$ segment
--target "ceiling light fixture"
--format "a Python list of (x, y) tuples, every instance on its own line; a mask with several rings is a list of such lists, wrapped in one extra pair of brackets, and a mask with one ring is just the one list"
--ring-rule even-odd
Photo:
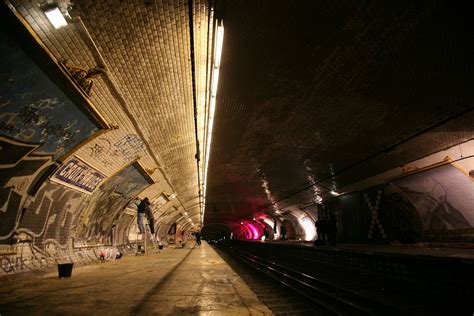
[(207, 128), (206, 145), (205, 156), (204, 173), (203, 204), (203, 208), (202, 212), (201, 223), (203, 223), (204, 219), (206, 200), (207, 178), (208, 165), (210, 156), (210, 151), (212, 136), (213, 127), (216, 104), (217, 89), (218, 87), (219, 71), (221, 60), (221, 56), (223, 47), (224, 33), (224, 28), (222, 20), (217, 21), (215, 33), (214, 52), (213, 61), (212, 76), (210, 88), (211, 88), (210, 94), (208, 118)]
[(67, 25), (67, 22), (63, 15), (59, 9), (56, 5), (52, 5), (54, 6), (49, 6), (44, 9), (44, 13), (55, 29), (58, 29)]
[(173, 193), (169, 195), (168, 198), (169, 199), (174, 199), (176, 197), (176, 193)]
[(330, 193), (331, 194), (335, 196), (337, 196), (341, 194), (335, 191), (331, 190)]
[(219, 24), (218, 22), (217, 31), (216, 44), (215, 48), (214, 65), (217, 68), (221, 67), (220, 66), (222, 52), (223, 44), (224, 33), (224, 29), (222, 21), (221, 20)]

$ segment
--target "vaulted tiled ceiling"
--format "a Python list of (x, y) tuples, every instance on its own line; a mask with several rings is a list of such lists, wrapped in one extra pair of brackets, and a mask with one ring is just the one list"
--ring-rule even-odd
[(255, 211), (264, 209), (271, 214), (276, 209), (289, 209), (314, 202), (315, 192), (308, 186), (317, 182), (325, 201), (330, 197), (328, 189), (342, 189), (355, 182), (409, 162), (474, 137), (473, 90), (470, 86), (473, 81), (472, 52), (469, 48), (472, 30), (466, 8), (442, 1), (260, 1), (226, 1), (223, 10), (226, 33), (222, 63), (214, 139), (211, 154), (206, 221), (231, 220), (240, 217), (249, 219)]
[[(375, 174), (401, 165), (474, 137), (473, 91), (470, 85), (473, 81), (470, 16), (468, 9), (445, 1), (338, 1), (229, 0), (219, 1), (217, 15), (224, 20), (225, 34), (207, 190), (206, 222), (237, 220), (278, 201), (280, 208), (309, 203), (314, 199), (314, 192), (302, 190), (317, 181), (326, 200), (330, 187), (342, 188)], [(166, 182), (195, 220), (199, 218), (198, 175), (195, 157), (196, 151), (189, 8), (192, 3), (193, 18), (197, 131), (202, 154), (205, 135), (206, 100), (213, 38), (214, 5), (201, 0), (187, 1), (62, 1), (58, 4), (65, 10), (69, 5), (73, 21), (66, 27), (56, 31), (49, 23), (35, 1), (10, 1), (57, 59), (67, 59), (70, 64), (89, 69), (100, 66), (108, 72), (94, 83), (91, 100), (108, 122), (118, 126), (117, 139), (125, 132), (140, 134), (147, 146), (147, 153), (140, 158), (147, 169), (161, 168), (153, 176), (157, 181)], [(111, 162), (105, 173), (112, 175), (123, 162)], [(86, 157), (88, 148), (82, 148), (82, 155)], [(201, 154), (201, 172), (205, 160)]]
[[(137, 134), (144, 140), (147, 150), (140, 153), (140, 161), (147, 170), (151, 170), (156, 181), (164, 184), (155, 188), (157, 192), (164, 190), (167, 194), (176, 193), (183, 211), (188, 211), (196, 223), (200, 220), (198, 176), (196, 161), (196, 131), (201, 148), (204, 141), (204, 128), (209, 66), (208, 56), (213, 34), (213, 13), (208, 1), (62, 1), (56, 2), (63, 13), (68, 11), (71, 17), (67, 26), (56, 30), (46, 18), (42, 10), (47, 1), (25, 1), (10, 2), (56, 59), (66, 61), (69, 65), (86, 69), (98, 67), (105, 69), (107, 73), (94, 81), (90, 101), (110, 125), (118, 126), (118, 130), (107, 132), (109, 139), (119, 140), (128, 134)], [(76, 154), (109, 176), (118, 171), (128, 161), (94, 161), (98, 157), (91, 157), (89, 146), (84, 146)], [(194, 36), (193, 52), (190, 37), (191, 25)], [(194, 95), (196, 100), (196, 122), (195, 120)], [(192, 8), (192, 21), (188, 15)], [(192, 67), (193, 61), (195, 68), (194, 75)], [(156, 192), (146, 192), (155, 196)]]

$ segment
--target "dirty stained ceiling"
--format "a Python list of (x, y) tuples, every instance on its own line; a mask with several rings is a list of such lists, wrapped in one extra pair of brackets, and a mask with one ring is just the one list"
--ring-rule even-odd
[[(467, 8), (450, 6), (444, 1), (417, 2), (413, 1), (262, 1), (244, 0), (220, 1), (217, 5), (204, 0), (182, 1), (60, 1), (63, 11), (69, 6), (72, 19), (67, 27), (56, 30), (47, 21), (36, 1), (10, 1), (56, 58), (86, 69), (101, 67), (106, 69), (106, 74), (95, 81), (90, 100), (107, 122), (120, 128), (107, 132), (111, 139), (120, 139), (127, 134), (138, 134), (147, 146), (139, 160), (157, 182), (141, 195), (155, 195), (163, 191), (168, 195), (175, 193), (177, 210), (187, 211), (194, 223), (199, 223), (201, 211), (199, 193), (203, 186), (210, 69), (215, 17), (221, 18), (225, 28), (224, 44), (217, 98), (216, 114), (208, 173), (204, 224), (223, 222), (229, 224), (251, 216), (258, 211), (273, 212), (278, 209), (295, 208), (314, 202), (314, 190), (304, 190), (316, 182), (324, 202), (330, 197), (329, 190), (341, 190), (358, 181), (433, 153), (473, 137), (474, 115), (472, 109), (473, 91), (468, 85), (473, 82), (472, 55), (467, 53), (470, 39)], [(109, 176), (118, 171), (128, 161), (103, 161), (91, 155), (89, 147), (83, 146), (77, 154)], [(196, 135), (200, 145), (201, 159), (196, 165)], [(188, 12), (191, 3), (193, 11), (191, 22)], [(191, 44), (190, 22), (194, 36)]]

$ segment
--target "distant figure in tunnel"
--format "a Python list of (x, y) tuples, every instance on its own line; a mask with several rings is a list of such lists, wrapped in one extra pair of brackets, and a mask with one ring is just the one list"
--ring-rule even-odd
[(199, 246), (201, 245), (201, 232), (198, 230), (193, 233), (195, 237), (196, 241), (196, 245)]
[(138, 206), (137, 213), (137, 222), (139, 230), (139, 233), (142, 234), (145, 232), (144, 223), (143, 225), (143, 220), (145, 216), (146, 208), (150, 203), (149, 202), (148, 197), (145, 197)]
[(317, 239), (315, 242), (315, 244), (326, 244), (327, 239), (326, 232), (326, 222), (324, 218), (320, 217), (319, 216), (315, 223), (317, 234)]
[(264, 233), (263, 231), (265, 239), (263, 240), (269, 240), (269, 233), (266, 227), (264, 229)]
[(286, 236), (287, 232), (286, 227), (282, 224), (280, 228), (280, 239), (282, 240), (286, 240)]

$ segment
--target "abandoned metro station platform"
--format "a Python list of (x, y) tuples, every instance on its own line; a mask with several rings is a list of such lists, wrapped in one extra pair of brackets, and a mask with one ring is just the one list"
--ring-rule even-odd
[[(124, 314), (137, 315), (182, 315), (186, 314), (213, 315), (272, 315), (309, 313), (313, 315), (330, 315), (339, 313), (342, 309), (328, 310), (319, 307), (292, 305), (288, 308), (277, 294), (272, 294), (269, 299), (268, 289), (248, 285), (239, 275), (242, 271), (229, 264), (226, 256), (222, 256), (222, 251), (228, 251), (229, 246), (213, 247), (205, 243), (198, 247), (189, 242), (183, 247), (166, 247), (158, 252), (151, 250), (145, 255), (129, 255), (103, 262), (74, 267), (71, 274), (64, 278), (58, 278), (58, 270), (40, 274), (16, 275), (2, 282), (0, 309), (2, 315), (36, 314), (95, 315)], [(469, 250), (394, 246), (383, 246), (346, 244), (333, 247), (315, 246), (309, 243), (293, 242), (250, 242), (240, 241), (229, 247), (239, 249), (263, 258), (276, 260), (280, 263), (316, 277), (322, 282), (337, 284), (337, 291), (355, 291), (371, 302), (371, 309), (360, 309), (344, 310), (350, 314), (414, 315), (430, 313), (435, 315), (452, 312), (463, 314), (472, 310), (472, 289), (474, 257), (474, 249)], [(286, 284), (291, 286), (290, 276), (286, 275)], [(446, 269), (452, 270), (447, 277)], [(360, 304), (356, 300), (350, 304)]]
[(57, 0), (1, 0), (0, 5), (0, 262), (0, 314), (159, 314), (396, 315), (449, 314), (472, 315), (474, 227), (474, 104), (471, 11), (467, 4), (444, 1), (201, 0), (133, 0), (129, 1)]

